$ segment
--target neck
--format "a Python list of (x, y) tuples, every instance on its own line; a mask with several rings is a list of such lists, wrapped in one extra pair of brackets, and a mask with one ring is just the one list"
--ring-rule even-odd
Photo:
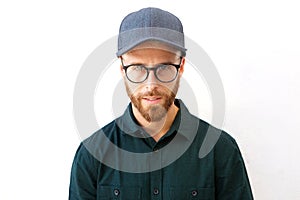
[(165, 135), (172, 125), (173, 122), (178, 111), (178, 107), (173, 103), (170, 108), (167, 112), (165, 116), (161, 120), (153, 122), (148, 122), (132, 104), (132, 107), (133, 113), (136, 119), (140, 125), (144, 128), (147, 133), (149, 133), (154, 140), (157, 141), (162, 137)]

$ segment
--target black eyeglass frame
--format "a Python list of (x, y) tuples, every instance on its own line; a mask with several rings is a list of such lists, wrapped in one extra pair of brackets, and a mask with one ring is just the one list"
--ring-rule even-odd
[[(155, 74), (156, 79), (163, 83), (169, 83), (173, 81), (177, 78), (178, 74), (178, 70), (180, 69), (182, 62), (182, 57), (180, 57), (180, 62), (179, 64), (167, 63), (161, 63), (157, 64), (158, 66), (151, 68), (146, 67), (146, 65), (142, 64), (132, 64), (125, 66), (124, 65), (123, 60), (121, 57), (121, 62), (122, 66), (125, 71), (126, 76), (129, 81), (133, 83), (141, 83), (145, 81), (148, 77), (150, 72), (149, 72), (150, 70), (154, 71), (154, 76)], [(159, 79), (156, 73), (157, 69), (161, 66), (158, 65), (171, 65), (175, 67), (176, 69), (176, 74), (174, 78), (172, 80), (168, 81), (163, 81)], [(132, 66), (140, 66), (147, 70), (147, 75), (144, 80), (136, 82), (137, 81), (133, 81), (128, 77), (127, 73), (127, 69)]]

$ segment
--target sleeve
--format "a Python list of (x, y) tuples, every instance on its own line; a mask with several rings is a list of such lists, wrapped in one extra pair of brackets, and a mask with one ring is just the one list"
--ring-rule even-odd
[(225, 200), (253, 200), (253, 196), (250, 184), (245, 165), (243, 160), (242, 155), (236, 142), (233, 138), (226, 133), (225, 138), (220, 137), (220, 143), (219, 147), (217, 151), (218, 156), (216, 162), (218, 163), (216, 169), (216, 199)]
[(69, 189), (69, 200), (93, 200), (97, 198), (97, 167), (99, 163), (98, 162), (88, 151), (82, 143), (81, 143), (75, 155), (72, 166), (71, 173)]

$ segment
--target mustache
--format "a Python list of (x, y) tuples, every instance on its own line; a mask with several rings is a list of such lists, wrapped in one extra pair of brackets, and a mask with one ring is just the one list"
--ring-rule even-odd
[(162, 92), (155, 90), (150, 90), (152, 91), (148, 91), (143, 93), (139, 93), (138, 96), (163, 96), (167, 93), (166, 92)]
[(133, 98), (137, 98), (135, 99), (140, 100), (145, 96), (159, 96), (165, 98), (169, 96), (167, 95), (166, 91), (159, 91), (155, 89), (153, 90), (141, 93), (135, 94), (137, 95), (131, 94), (130, 96), (131, 100)]

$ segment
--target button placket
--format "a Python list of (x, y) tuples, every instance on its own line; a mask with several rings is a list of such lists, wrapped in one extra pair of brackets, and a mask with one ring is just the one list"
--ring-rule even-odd
[(152, 195), (151, 199), (153, 200), (157, 200), (162, 199), (162, 193), (163, 195), (162, 188), (162, 178), (161, 157), (161, 152), (160, 150), (156, 151), (158, 149), (153, 148), (154, 153), (150, 160), (150, 167), (155, 167), (151, 169), (157, 169), (150, 172), (151, 191)]

